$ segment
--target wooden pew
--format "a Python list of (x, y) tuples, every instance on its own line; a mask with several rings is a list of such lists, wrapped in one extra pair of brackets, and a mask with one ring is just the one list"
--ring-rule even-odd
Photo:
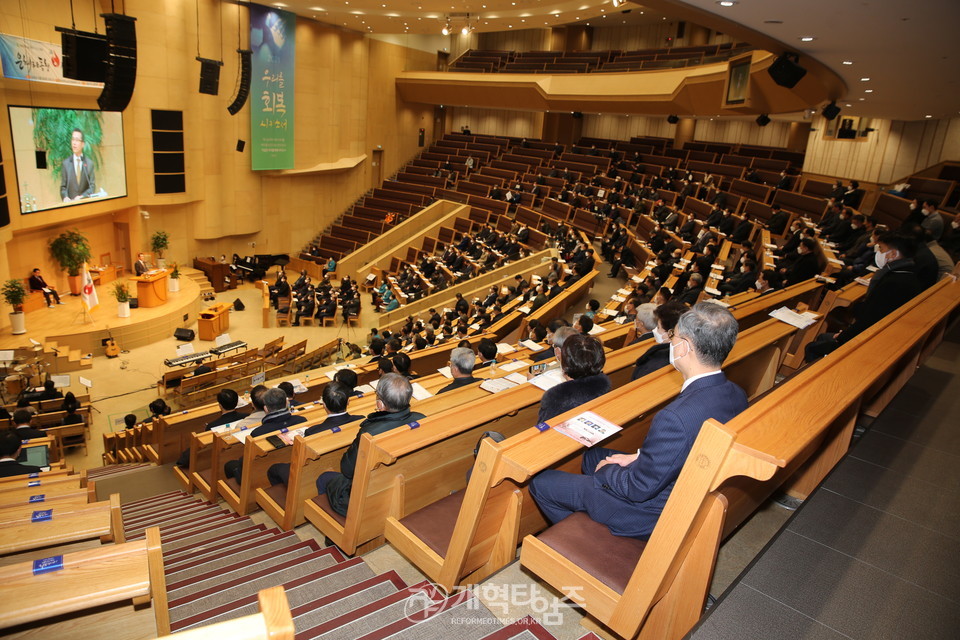
[(23, 516), (13, 515), (10, 520), (0, 521), (0, 555), (4, 555), (66, 543), (99, 538), (103, 541), (124, 542), (124, 537), (119, 494), (112, 494), (109, 500), (90, 504), (82, 508), (66, 507), (67, 512), (61, 514), (59, 507), (54, 508), (53, 519), (42, 522), (31, 522), (30, 515)]
[(31, 623), (129, 599), (136, 605), (153, 603), (157, 634), (169, 634), (169, 618), (159, 528), (147, 529), (145, 540), (113, 545), (70, 553), (62, 555), (62, 569), (38, 575), (33, 574), (34, 562), (27, 562), (0, 568), (0, 629)]
[[(387, 540), (431, 579), (448, 591), (462, 583), (477, 583), (512, 561), (522, 535), (542, 530), (547, 525), (529, 497), (526, 485), (530, 475), (515, 475), (518, 467), (505, 463), (503, 456), (520, 449), (537, 458), (536, 436), (541, 433), (536, 427), (528, 427), (519, 434), (500, 443), (484, 442), (465, 490), (403, 518), (387, 517), (384, 534)], [(625, 450), (637, 449), (641, 444), (653, 415), (679, 393), (682, 380), (679, 373), (669, 367), (622, 385), (600, 398), (548, 422), (556, 425), (565, 418), (611, 403), (619, 403), (629, 408), (630, 418), (616, 421), (624, 427), (608, 445)], [(737, 382), (751, 398), (772, 387), (787, 344), (795, 329), (771, 320), (742, 333), (724, 368), (728, 378)], [(540, 470), (551, 467), (569, 470), (579, 469), (579, 444), (560, 435), (569, 445), (561, 457), (540, 457)], [(518, 411), (515, 418), (529, 425), (536, 423), (536, 405), (526, 410), (498, 402), (504, 412)], [(505, 418), (498, 411), (496, 422), (489, 426), (499, 429)]]
[(219, 640), (226, 637), (232, 640), (295, 640), (295, 629), (288, 602), (282, 584), (258, 592), (259, 613), (183, 631), (163, 637), (174, 640)]
[[(902, 366), (905, 359), (915, 366), (940, 341), (946, 326), (960, 304), (960, 290), (955, 282), (943, 281), (833, 353), (798, 374), (725, 425), (712, 420), (706, 421), (647, 545), (626, 543), (629, 553), (618, 553), (616, 558), (634, 569), (617, 576), (601, 574), (584, 553), (575, 558), (565, 538), (572, 525), (583, 525), (577, 533), (591, 535), (591, 555), (616, 543), (608, 530), (575, 514), (536, 538), (528, 535), (523, 544), (521, 563), (554, 586), (570, 594), (592, 616), (624, 638), (680, 638), (696, 623), (702, 612), (721, 540), (744, 520), (783, 480), (803, 498), (814, 489), (845, 453), (858, 415), (875, 407), (878, 398), (890, 398), (891, 384), (898, 390), (913, 373), (914, 366)], [(514, 465), (522, 475), (521, 459)]]

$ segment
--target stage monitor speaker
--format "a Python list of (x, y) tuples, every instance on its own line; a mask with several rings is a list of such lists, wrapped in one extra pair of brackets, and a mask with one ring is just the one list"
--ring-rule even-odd
[(798, 64), (799, 56), (793, 53), (785, 52), (778, 57), (771, 65), (768, 69), (769, 74), (775, 83), (786, 88), (793, 88), (807, 73), (806, 69)]
[(234, 300), (233, 306), (234, 310), (238, 311), (242, 311), (245, 310), (245, 306), (242, 301), (238, 298)]
[(194, 340), (195, 334), (194, 330), (183, 328), (177, 328), (174, 333), (174, 337), (178, 340), (188, 342)]
[(221, 61), (198, 57), (196, 58), (201, 64), (201, 69), (199, 85), (199, 93), (210, 95), (218, 95), (220, 68), (223, 64)]
[(136, 18), (120, 14), (102, 14), (106, 25), (107, 41), (107, 63), (103, 89), (98, 99), (98, 104), (103, 111), (123, 111), (129, 103), (135, 86), (137, 65)]
[(244, 151), (245, 145), (245, 141), (241, 139), (238, 139), (236, 146), (236, 151), (241, 153)]
[(96, 82), (105, 82), (107, 70), (108, 47), (106, 35), (86, 32), (66, 28), (56, 27), (55, 29), (61, 33), (62, 61), (62, 72), (64, 77), (83, 81)]
[(228, 111), (232, 116), (239, 112), (247, 101), (249, 93), (251, 80), (251, 50), (237, 49), (240, 56), (240, 77), (236, 95), (234, 100), (228, 107)]
[(139, 306), (138, 302), (138, 298), (132, 296), (129, 300), (129, 305), (131, 309), (137, 309)]

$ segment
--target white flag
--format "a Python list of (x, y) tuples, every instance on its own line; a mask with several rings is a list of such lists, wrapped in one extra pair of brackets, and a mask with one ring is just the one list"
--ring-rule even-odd
[(82, 277), (81, 300), (85, 308), (89, 311), (95, 309), (99, 303), (98, 296), (91, 276), (86, 263), (84, 263)]

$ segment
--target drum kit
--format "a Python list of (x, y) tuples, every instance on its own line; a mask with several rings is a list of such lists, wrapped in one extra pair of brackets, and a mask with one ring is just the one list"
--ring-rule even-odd
[(0, 361), (0, 374), (4, 379), (4, 384), (0, 389), (4, 403), (10, 402), (20, 397), (24, 392), (36, 387), (41, 386), (48, 376), (46, 369), (51, 365), (42, 359), (42, 346), (36, 345), (26, 349), (20, 349), (15, 352), (13, 359)]

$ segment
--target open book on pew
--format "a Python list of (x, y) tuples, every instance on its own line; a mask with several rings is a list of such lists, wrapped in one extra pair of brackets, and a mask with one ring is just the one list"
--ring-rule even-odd
[(545, 391), (567, 380), (566, 379), (561, 369), (554, 369), (534, 377), (530, 381), (531, 383)]
[(553, 427), (554, 430), (588, 447), (592, 447), (622, 429), (621, 427), (610, 422), (591, 411), (587, 411)]
[(798, 328), (803, 329), (815, 323), (820, 315), (810, 311), (806, 311), (802, 313), (798, 313), (785, 307), (781, 307), (769, 313), (770, 316), (774, 318)]
[(517, 350), (510, 344), (501, 342), (502, 343), (497, 343), (497, 354), (509, 354)]
[(527, 340), (523, 340), (519, 342), (520, 345), (532, 351), (540, 351), (545, 347), (529, 339)]
[(521, 384), (527, 382), (526, 377), (522, 374), (516, 372), (502, 378), (492, 378), (484, 380), (480, 385), (480, 388), (491, 393), (497, 393)]

